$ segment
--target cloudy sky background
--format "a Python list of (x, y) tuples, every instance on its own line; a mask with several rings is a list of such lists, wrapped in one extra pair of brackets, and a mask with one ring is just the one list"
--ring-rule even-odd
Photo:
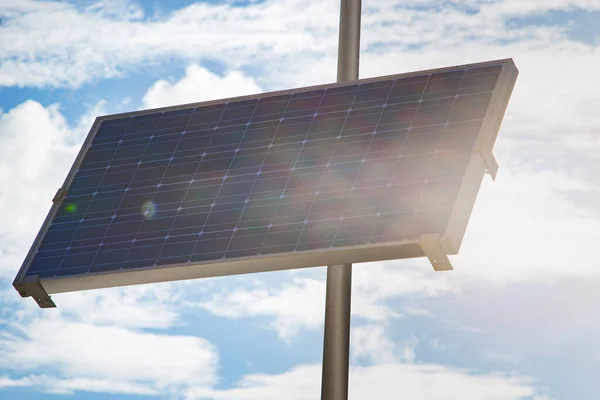
[[(57, 310), (39, 310), (32, 299), (21, 299), (10, 285), (82, 143), (97, 115), (326, 83), (335, 81), (339, 0), (203, 1), (114, 0), (54, 1), (0, 0), (0, 399), (62, 399), (73, 393), (77, 398), (246, 400), (319, 399), (325, 280), (324, 268), (141, 286), (56, 295)], [(600, 318), (596, 307), (600, 300), (600, 184), (597, 177), (600, 167), (600, 0), (363, 0), (360, 78), (512, 57), (521, 71), (494, 150), (501, 167), (495, 183), (486, 175), (459, 255), (451, 256), (455, 271), (436, 274), (425, 259), (359, 264), (353, 268), (350, 398), (504, 400), (597, 399), (600, 388)]]

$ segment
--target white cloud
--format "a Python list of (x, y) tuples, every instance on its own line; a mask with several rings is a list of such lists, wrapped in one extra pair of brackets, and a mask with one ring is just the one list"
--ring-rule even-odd
[(32, 379), (29, 378), (13, 379), (5, 377), (0, 377), (0, 388), (6, 388), (23, 387), (32, 386), (33, 382)]
[(78, 145), (82, 143), (88, 135), (95, 120), (99, 116), (108, 114), (108, 105), (105, 100), (101, 100), (96, 103), (88, 105), (86, 111), (79, 117), (76, 125), (72, 129), (72, 133), (70, 138), (69, 144)]
[[(587, 339), (600, 336), (600, 321), (594, 317), (597, 313), (595, 305), (600, 301), (600, 293), (597, 280), (584, 277), (563, 277), (554, 283), (542, 282), (538, 283), (528, 282), (524, 284), (515, 283), (503, 285), (486, 284), (480, 280), (466, 289), (462, 296), (430, 305), (437, 315), (443, 315), (456, 323), (468, 326), (476, 326), (482, 333), (477, 335), (459, 335), (463, 337), (470, 337), (470, 346), (482, 348), (483, 362), (491, 360), (502, 361), (505, 366), (507, 361), (519, 362), (519, 366), (536, 365), (540, 356), (545, 366), (568, 365), (575, 360), (580, 372), (585, 374), (588, 369), (594, 370), (600, 358), (600, 349)], [(447, 344), (464, 343), (462, 339), (457, 340), (444, 338)], [(576, 374), (571, 368), (562, 372)], [(454, 334), (449, 336), (455, 338), (460, 337)]]
[[(105, 3), (91, 9), (50, 2), (39, 3), (25, 2), (0, 7), (0, 13), (7, 17), (0, 28), (1, 35), (7, 39), (0, 53), (0, 84), (7, 85), (64, 86), (77, 86), (95, 77), (114, 77), (142, 62), (157, 63), (166, 59), (195, 60), (205, 58), (222, 60), (235, 67), (253, 60), (260, 62), (273, 59), (276, 54), (292, 54), (297, 51), (313, 51), (329, 47), (334, 48), (335, 38), (325, 41), (313, 42), (313, 29), (319, 32), (336, 25), (333, 19), (329, 21), (321, 14), (331, 14), (333, 2), (321, 5), (292, 2), (270, 2), (250, 8), (236, 8), (229, 5), (197, 3), (173, 12), (163, 19), (148, 21), (114, 19)], [(38, 46), (42, 38), (49, 46)], [(311, 30), (304, 29), (307, 20)]]
[(24, 372), (42, 369), (56, 371), (60, 385), (49, 385), (52, 389), (69, 391), (86, 389), (86, 384), (91, 382), (92, 390), (105, 391), (109, 381), (113, 383), (111, 391), (116, 392), (123, 388), (125, 392), (139, 392), (138, 388), (145, 387), (145, 391), (168, 391), (183, 387), (197, 387), (213, 385), (216, 381), (216, 369), (218, 358), (214, 347), (202, 338), (190, 336), (163, 335), (138, 332), (117, 327), (103, 327), (57, 319), (46, 318), (34, 320), (11, 333), (5, 330), (0, 337), (0, 368)]
[(38, 174), (43, 171), (45, 164), (54, 156), (53, 151), (66, 151), (72, 154), (74, 150), (62, 145), (62, 141), (68, 133), (67, 123), (58, 109), (58, 105), (53, 105), (47, 108), (42, 107), (39, 103), (29, 100), (16, 107), (5, 114), (1, 114), (0, 147), (3, 151), (2, 156), (4, 162), (10, 155), (14, 158), (2, 164), (5, 169), (1, 177), (8, 180), (10, 173), (17, 173), (29, 180), (37, 178)]
[[(353, 372), (349, 399), (363, 399), (369, 397), (374, 397), (380, 399), (396, 399), (400, 393), (408, 398), (416, 398), (426, 400), (439, 400), (451, 398), (458, 398), (466, 400), (477, 400), (484, 399), (494, 400), (525, 399), (536, 394), (537, 390), (533, 386), (532, 380), (525, 377), (508, 375), (497, 373), (482, 375), (469, 374), (467, 371), (440, 366), (423, 364), (419, 365), (398, 364), (373, 367), (366, 367), (356, 368)], [(372, 382), (379, 382), (375, 386)]]
[(519, 364), (520, 360), (517, 356), (510, 354), (490, 350), (485, 352), (484, 356), (489, 359), (495, 361), (497, 361), (505, 363), (514, 364), (514, 365)]
[(280, 338), (290, 340), (301, 329), (317, 329), (323, 325), (325, 298), (325, 288), (323, 282), (317, 280), (296, 278), (290, 283), (285, 283), (276, 289), (269, 289), (264, 283), (259, 283), (259, 287), (248, 290), (243, 289), (237, 290), (231, 290), (224, 294), (216, 294), (207, 301), (200, 303), (199, 306), (216, 315), (232, 318), (255, 316), (267, 316), (275, 318), (270, 327), (277, 331)]
[(175, 289), (172, 285), (158, 284), (156, 285), (143, 285), (121, 288), (115, 288), (82, 292), (67, 293), (53, 296), (54, 301), (59, 304), (58, 313), (68, 319), (96, 325), (135, 328), (167, 329), (181, 323), (179, 317), (178, 297)]
[(0, 215), (3, 222), (0, 226), (0, 274), (12, 274), (16, 272), (27, 250), (51, 205), (51, 199), (62, 184), (78, 150), (79, 144), (67, 145), (72, 133), (56, 104), (45, 108), (37, 102), (29, 100), (0, 115), (0, 185), (11, 190), (0, 190)]
[[(353, 267), (353, 295), (356, 300), (356, 315), (373, 320), (384, 320), (401, 314), (385, 305), (386, 301), (397, 297), (414, 298), (429, 298), (455, 292), (456, 288), (451, 286), (447, 275), (434, 272), (430, 264), (424, 259), (418, 260), (403, 260), (358, 264)], [(410, 308), (407, 313), (411, 312)]]
[[(234, 287), (230, 284), (214, 290), (220, 292), (192, 305), (206, 309), (214, 315), (231, 318), (265, 316), (274, 318), (269, 328), (276, 330), (280, 338), (288, 341), (303, 329), (311, 330), (322, 329), (324, 318), (325, 296), (325, 282), (318, 278), (294, 277), (295, 273), (284, 273), (280, 275), (283, 279), (277, 282), (266, 282), (258, 278), (245, 287)], [(398, 261), (388, 263), (370, 263), (354, 266), (353, 271), (352, 316), (370, 321), (384, 322), (392, 318), (401, 317), (402, 313), (391, 308), (386, 302), (403, 296), (419, 298), (435, 297), (454, 291), (443, 275), (436, 275), (429, 266), (418, 268), (403, 266)], [(413, 310), (408, 309), (408, 313), (414, 314)], [(284, 278), (291, 277), (291, 282)]]
[(502, 1), (490, 1), (482, 7), (482, 12), (491, 15), (503, 15), (518, 16), (539, 15), (543, 12), (555, 10), (571, 10), (576, 8), (591, 11), (600, 9), (600, 4), (594, 0), (549, 0), (542, 3), (535, 0), (504, 0)]
[(116, 382), (106, 379), (93, 379), (85, 378), (61, 379), (54, 376), (44, 375), (31, 375), (17, 379), (13, 379), (6, 377), (0, 377), (0, 388), (32, 387), (46, 393), (59, 394), (72, 394), (77, 391), (97, 392), (119, 394), (156, 395), (160, 392), (145, 385)]
[[(464, 370), (445, 367), (433, 364), (387, 364), (374, 366), (353, 368), (350, 373), (349, 400), (372, 398), (384, 400), (402, 397), (424, 400), (444, 400), (450, 398), (470, 400), (527, 400), (540, 393), (534, 386), (534, 381), (527, 377), (497, 373), (477, 374)], [(245, 376), (234, 388), (221, 391), (201, 390), (193, 390), (188, 393), (187, 399), (242, 400), (272, 400), (284, 398), (291, 400), (307, 400), (320, 397), (321, 365), (302, 365), (284, 373), (276, 375), (257, 374)]]
[(463, 276), (491, 279), (497, 282), (524, 281), (552, 281), (561, 277), (574, 276), (600, 278), (594, 251), (600, 224), (600, 218), (591, 211), (578, 207), (565, 197), (572, 193), (586, 193), (591, 189), (589, 184), (566, 172), (534, 172), (527, 164), (511, 168), (503, 167), (495, 183), (486, 178), (477, 201), (460, 253), (452, 259), (457, 272), (450, 277), (459, 279)]
[(144, 17), (144, 12), (142, 6), (130, 0), (85, 0), (80, 4), (76, 4), (77, 8), (84, 10), (89, 13), (104, 17), (126, 20), (138, 20)]
[(351, 332), (351, 357), (355, 360), (366, 360), (373, 364), (392, 364), (398, 362), (412, 362), (416, 359), (415, 348), (419, 342), (418, 338), (411, 336), (400, 346), (390, 338), (386, 326), (382, 325), (366, 325), (354, 327)]
[[(295, 86), (303, 81), (321, 82), (335, 80), (335, 54), (337, 46), (338, 2), (334, 1), (272, 0), (246, 7), (235, 7), (230, 4), (199, 3), (150, 19), (143, 19), (141, 8), (121, 0), (95, 1), (91, 7), (79, 7), (66, 3), (21, 1), (0, 4), (0, 14), (6, 18), (0, 28), (5, 45), (0, 52), (0, 84), (11, 86), (78, 86), (95, 78), (109, 78), (122, 75), (142, 64), (153, 65), (176, 61), (193, 62), (204, 59), (218, 60), (231, 68), (250, 65), (262, 72), (259, 82), (263, 87)], [(392, 1), (382, 0), (364, 5), (362, 44), (364, 60), (362, 76), (369, 75), (386, 66), (379, 58), (383, 48), (408, 55), (404, 46), (424, 46), (435, 57), (436, 63), (458, 58), (462, 60), (483, 57), (499, 49), (518, 54), (530, 53), (539, 54), (540, 47), (565, 41), (566, 29), (554, 27), (509, 27), (504, 23), (511, 17), (577, 7), (599, 9), (595, 0), (517, 1), (466, 2), (422, 1), (403, 2), (400, 6)], [(418, 61), (390, 64), (396, 73), (399, 65), (405, 70), (410, 70), (409, 64), (426, 62), (426, 58)], [(527, 44), (519, 49), (510, 45), (517, 41)], [(467, 8), (481, 11), (477, 13), (468, 12)], [(427, 6), (437, 8), (433, 13)]]
[(155, 82), (148, 90), (143, 98), (143, 106), (146, 108), (154, 108), (231, 97), (257, 93), (261, 92), (261, 90), (252, 78), (245, 76), (241, 71), (231, 71), (221, 77), (198, 65), (192, 64), (186, 68), (186, 75), (176, 82), (172, 82), (162, 79)]
[(29, 324), (32, 318), (48, 318), (53, 321), (61, 321), (86, 324), (104, 327), (117, 327), (133, 329), (143, 329), (166, 330), (173, 327), (185, 325), (180, 318), (178, 303), (177, 287), (163, 284), (143, 285), (119, 288), (57, 294), (51, 297), (60, 306), (52, 310), (40, 310), (36, 303), (30, 299), (24, 299), (20, 298), (13, 287), (8, 285), (0, 290), (0, 316), (4, 315), (8, 316), (6, 324), (8, 327), (12, 323)]
[(434, 315), (428, 310), (427, 309), (420, 306), (413, 304), (411, 304), (404, 307), (403, 308), (403, 312), (408, 315), (416, 316), (429, 317), (433, 317)]
[(437, 338), (429, 339), (427, 342), (428, 345), (432, 348), (439, 351), (443, 351), (447, 349), (448, 347), (440, 341), (440, 339), (436, 337)]

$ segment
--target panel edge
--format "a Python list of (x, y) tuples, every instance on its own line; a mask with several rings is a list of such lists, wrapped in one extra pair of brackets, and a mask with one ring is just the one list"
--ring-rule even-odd
[(475, 63), (444, 67), (439, 68), (386, 75), (360, 79), (352, 81), (340, 82), (335, 82), (303, 87), (266, 92), (261, 92), (247, 95), (197, 102), (176, 105), (128, 112), (122, 113), (99, 116), (100, 122), (110, 119), (122, 118), (155, 113), (171, 111), (188, 108), (197, 107), (203, 107), (228, 102), (235, 102), (258, 98), (282, 95), (299, 92), (346, 86), (353, 84), (360, 84), (380, 81), (390, 79), (401, 79), (419, 75), (439, 73), (458, 69), (475, 68), (506, 63), (511, 63), (513, 59), (499, 59)]
[[(23, 297), (27, 297), (31, 294), (23, 294), (21, 289), (30, 265), (40, 245), (43, 238), (46, 234), (62, 202), (62, 198), (61, 201), (53, 202), (25, 258), (13, 282), (13, 286), (19, 293)], [(66, 194), (89, 148), (102, 121), (100, 117), (96, 117), (93, 124), (76, 157), (62, 185), (58, 190)]]
[[(459, 252), (475, 203), (481, 185), (486, 172), (491, 167), (486, 164), (485, 154), (491, 155), (502, 122), (518, 75), (518, 70), (512, 59), (506, 59), (499, 76), (476, 142), (474, 150), (471, 156), (447, 227), (445, 237), (449, 240), (450, 249), (455, 255)], [(490, 171), (494, 176), (496, 171)]]
[(326, 249), (267, 256), (225, 261), (219, 260), (214, 262), (173, 264), (139, 270), (100, 273), (89, 275), (41, 279), (42, 287), (50, 294), (114, 287), (214, 277), (315, 267), (336, 264), (369, 262), (422, 257), (424, 254), (419, 240), (404, 241), (406, 242), (380, 244), (367, 247), (363, 245), (352, 248)]

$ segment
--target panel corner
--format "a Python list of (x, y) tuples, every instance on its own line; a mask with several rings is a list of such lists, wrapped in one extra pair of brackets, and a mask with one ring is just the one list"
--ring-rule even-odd
[(21, 281), (17, 281), (13, 282), (13, 285), (18, 292), (22, 297), (32, 297), (36, 302), (40, 308), (55, 308), (56, 305), (44, 288), (40, 280), (39, 276), (36, 275), (32, 276), (25, 276)]
[(430, 234), (421, 236), (419, 243), (425, 255), (431, 263), (435, 271), (446, 271), (453, 270), (453, 267), (448, 257), (448, 249), (449, 243), (437, 234)]

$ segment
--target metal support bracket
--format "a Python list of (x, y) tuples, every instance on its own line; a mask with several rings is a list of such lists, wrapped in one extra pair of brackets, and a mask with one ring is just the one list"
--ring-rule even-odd
[(435, 234), (428, 235), (424, 235), (421, 237), (420, 244), (423, 251), (425, 255), (431, 263), (435, 271), (444, 271), (453, 270), (451, 263), (447, 256), (446, 252), (441, 244), (439, 235)]
[(499, 165), (492, 152), (491, 147), (486, 139), (482, 138), (479, 141), (477, 148), (477, 151), (481, 156), (486, 166), (487, 172), (492, 178), (492, 181), (496, 179), (497, 172), (499, 168)]
[(15, 283), (14, 285), (17, 290), (22, 297), (27, 297), (31, 296), (36, 301), (40, 308), (55, 308), (56, 305), (51, 298), (47, 293), (41, 284), (40, 277), (36, 275), (34, 276), (26, 276), (21, 283)]
[(64, 199), (66, 192), (63, 187), (62, 187), (58, 189), (55, 195), (52, 200), (53, 203), (56, 204), (60, 203)]

